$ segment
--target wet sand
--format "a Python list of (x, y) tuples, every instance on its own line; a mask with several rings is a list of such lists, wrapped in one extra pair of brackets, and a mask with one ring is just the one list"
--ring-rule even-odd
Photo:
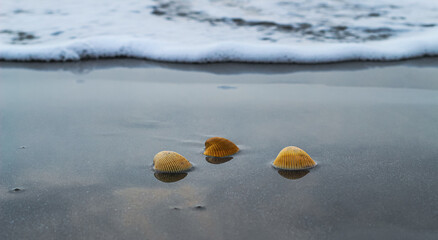
[[(435, 239), (438, 234), (438, 59), (431, 58), (395, 63), (349, 63), (322, 65), (274, 65), (230, 64), (194, 65), (153, 63), (136, 60), (114, 60), (74, 63), (0, 63), (0, 239)], [(307, 172), (292, 173), (274, 170), (270, 164), (282, 148), (291, 145), (303, 148), (319, 165)], [(180, 153), (196, 166), (191, 172), (174, 176), (155, 174), (151, 169), (153, 156), (161, 150), (171, 150)], [(204, 141), (211, 136), (225, 137), (235, 142), (242, 151), (228, 159), (210, 159), (202, 155)]]

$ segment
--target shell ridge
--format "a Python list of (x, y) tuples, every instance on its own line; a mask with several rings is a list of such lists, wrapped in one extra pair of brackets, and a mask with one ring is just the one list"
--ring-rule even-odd
[(315, 166), (316, 166), (316, 162), (314, 162), (312, 158), (303, 150), (297, 147), (290, 146), (282, 149), (275, 160), (274, 159), (273, 165), (277, 168), (287, 170), (298, 170), (311, 168)]
[(174, 173), (183, 172), (189, 170), (192, 166), (191, 164), (186, 158), (179, 154), (175, 152), (169, 151), (164, 151), (157, 153), (154, 158), (154, 170), (165, 173)]
[(227, 139), (218, 137), (214, 137), (209, 139), (205, 142), (205, 149), (204, 154), (208, 156), (219, 157), (223, 157), (231, 155), (236, 153), (240, 150), (239, 149), (234, 143)]

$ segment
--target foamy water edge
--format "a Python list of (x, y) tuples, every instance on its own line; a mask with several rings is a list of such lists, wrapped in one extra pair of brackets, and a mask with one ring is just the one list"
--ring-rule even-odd
[(256, 63), (323, 63), (347, 61), (390, 61), (429, 56), (438, 56), (438, 31), (431, 31), (414, 36), (396, 38), (382, 41), (359, 43), (298, 43), (289, 45), (262, 43), (245, 43), (234, 41), (226, 41), (208, 44), (201, 44), (195, 45), (166, 42), (133, 37), (105, 36), (74, 40), (53, 44), (16, 45), (0, 44), (0, 60), (7, 61), (45, 61), (50, 62), (77, 61), (89, 59), (115, 58), (120, 57), (144, 59), (158, 61), (188, 63), (241, 62)]

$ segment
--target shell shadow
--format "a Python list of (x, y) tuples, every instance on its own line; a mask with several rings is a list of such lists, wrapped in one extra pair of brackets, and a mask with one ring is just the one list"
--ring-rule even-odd
[(310, 171), (308, 170), (278, 170), (278, 174), (283, 177), (287, 179), (294, 180), (296, 180), (302, 178), (307, 175)]
[(233, 159), (233, 157), (216, 157), (208, 156), (204, 159), (206, 159), (206, 161), (212, 164), (222, 164), (227, 162)]
[(155, 172), (154, 175), (156, 179), (162, 182), (169, 183), (176, 182), (181, 180), (185, 178), (188, 174), (186, 173), (167, 173)]

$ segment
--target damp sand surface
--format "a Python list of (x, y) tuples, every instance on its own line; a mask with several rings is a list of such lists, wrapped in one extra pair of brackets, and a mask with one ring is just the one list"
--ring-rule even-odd
[[(396, 63), (348, 63), (324, 65), (266, 65), (232, 64), (194, 65), (153, 63), (135, 60), (113, 60), (72, 63), (0, 63), (0, 239), (435, 239), (438, 235), (438, 59), (429, 58)], [(286, 172), (274, 170), (270, 164), (282, 148), (291, 145), (303, 148), (319, 165), (307, 172)], [(173, 176), (157, 174), (151, 171), (153, 156), (161, 150), (177, 151), (193, 163), (195, 168), (190, 172)], [(213, 136), (225, 137), (236, 143), (242, 151), (230, 158), (214, 159), (202, 155), (204, 141)]]

